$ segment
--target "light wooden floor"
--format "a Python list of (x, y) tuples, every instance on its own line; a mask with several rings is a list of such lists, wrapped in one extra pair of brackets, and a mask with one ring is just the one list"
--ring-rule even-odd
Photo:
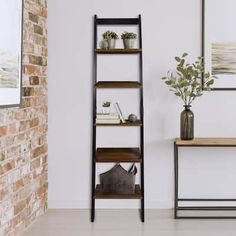
[(85, 210), (49, 210), (47, 214), (38, 219), (37, 222), (21, 235), (26, 236), (236, 236), (236, 220), (174, 220), (172, 216), (172, 211), (166, 210), (146, 210), (146, 221), (144, 224), (140, 222), (137, 210), (97, 210), (96, 222), (92, 224), (89, 220), (89, 211)]

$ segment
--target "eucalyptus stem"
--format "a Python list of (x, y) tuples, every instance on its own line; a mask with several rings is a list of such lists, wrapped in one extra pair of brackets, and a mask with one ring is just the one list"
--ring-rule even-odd
[(185, 105), (189, 105), (198, 97), (203, 96), (202, 85), (202, 73), (204, 76), (204, 80), (205, 82), (204, 87), (210, 92), (211, 87), (214, 83), (214, 79), (209, 72), (204, 73), (204, 67), (203, 58), (199, 57), (195, 62), (190, 64), (186, 62), (187, 53), (185, 53), (179, 57), (175, 57), (176, 62), (177, 62), (175, 75), (172, 73), (167, 72), (167, 76), (162, 78), (168, 86), (169, 86), (176, 96), (180, 97), (183, 101)]

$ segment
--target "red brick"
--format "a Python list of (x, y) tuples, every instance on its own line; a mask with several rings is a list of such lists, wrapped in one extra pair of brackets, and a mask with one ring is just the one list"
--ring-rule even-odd
[(0, 129), (0, 137), (5, 136), (7, 132), (7, 126), (1, 126)]
[(30, 12), (28, 13), (29, 17), (29, 20), (35, 23), (38, 23), (39, 17), (39, 16), (34, 14)]
[(31, 74), (35, 74), (37, 71), (37, 67), (33, 65), (26, 65), (23, 67), (24, 73), (31, 75)]
[(24, 188), (24, 183), (23, 179), (22, 179), (18, 180), (18, 181), (14, 183), (14, 190), (15, 192), (22, 188), (23, 186)]
[(32, 161), (30, 166), (31, 168), (31, 170), (38, 169), (36, 168), (40, 167), (40, 158), (37, 159)]
[(39, 77), (37, 76), (32, 76), (28, 79), (30, 80), (30, 85), (39, 85)]
[(34, 33), (41, 35), (43, 35), (43, 28), (42, 27), (38, 25), (34, 25)]
[(44, 146), (39, 147), (33, 150), (32, 157), (35, 158), (41, 155), (42, 154), (46, 153), (47, 152), (47, 148), (45, 144)]
[(28, 56), (29, 60), (29, 63), (31, 64), (38, 65), (42, 65), (40, 66), (45, 65), (43, 58), (44, 57), (38, 56), (30, 55)]
[(16, 215), (22, 211), (26, 206), (26, 200), (23, 200), (19, 202), (14, 206), (14, 214)]

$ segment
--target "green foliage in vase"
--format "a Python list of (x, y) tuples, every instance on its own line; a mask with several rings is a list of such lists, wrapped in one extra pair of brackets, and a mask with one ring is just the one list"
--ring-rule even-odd
[(118, 39), (119, 38), (117, 34), (115, 32), (111, 31), (105, 31), (107, 32), (103, 33), (102, 37), (103, 35), (103, 39), (109, 40), (110, 39)]
[(208, 91), (210, 91), (216, 77), (212, 76), (209, 72), (204, 72), (204, 65), (203, 58), (199, 57), (195, 62), (190, 64), (186, 62), (187, 53), (185, 53), (180, 57), (175, 57), (177, 64), (175, 73), (168, 72), (166, 77), (162, 78), (174, 94), (179, 97), (183, 100), (185, 105), (190, 105), (198, 97), (203, 96), (202, 83), (202, 76), (204, 76), (204, 82), (205, 80), (204, 88)]
[(121, 38), (124, 39), (136, 39), (137, 35), (135, 33), (131, 32), (128, 32), (124, 31), (126, 32), (122, 33)]
[(103, 107), (110, 107), (111, 103), (112, 102), (106, 101), (103, 103)]

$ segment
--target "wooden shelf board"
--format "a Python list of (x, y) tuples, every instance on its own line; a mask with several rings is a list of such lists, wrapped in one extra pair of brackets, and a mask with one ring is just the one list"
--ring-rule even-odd
[(95, 52), (99, 54), (136, 54), (141, 52), (143, 50), (141, 49), (136, 48), (132, 49), (129, 49), (117, 48), (115, 49), (95, 49)]
[(109, 123), (105, 124), (97, 124), (96, 122), (95, 126), (126, 126), (124, 127), (131, 126), (142, 126), (142, 122), (141, 121), (131, 122), (127, 120), (126, 121), (125, 123), (113, 124)]
[(96, 157), (96, 162), (136, 162), (140, 162), (142, 161), (141, 157), (140, 150), (139, 148), (97, 148)]
[(196, 138), (192, 140), (182, 140), (178, 138), (175, 140), (177, 145), (190, 146), (225, 146), (236, 146), (236, 138)]
[(95, 84), (96, 89), (97, 88), (141, 88), (142, 86), (142, 84), (138, 82), (134, 81), (100, 81)]
[(99, 185), (96, 186), (95, 194), (94, 198), (99, 199), (142, 199), (142, 197), (141, 190), (139, 185), (135, 185), (135, 192), (132, 194), (123, 194), (103, 193), (101, 190), (101, 186)]

